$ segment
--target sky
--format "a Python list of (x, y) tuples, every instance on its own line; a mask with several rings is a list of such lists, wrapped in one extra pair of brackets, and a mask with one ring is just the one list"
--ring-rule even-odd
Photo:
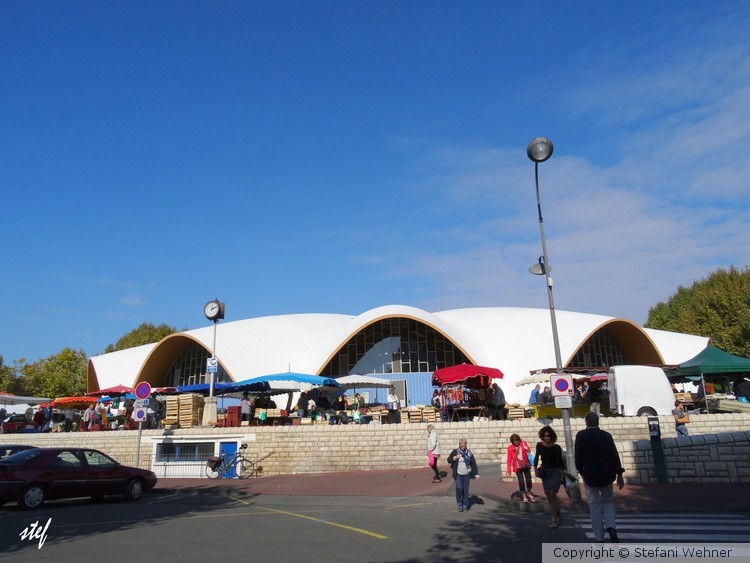
[(554, 156), (538, 166), (541, 200), (556, 308), (646, 321), (651, 307), (716, 269), (749, 265), (750, 237), (750, 5), (746, 2), (597, 2), (301, 1), (7, 1), (0, 3), (0, 185), (3, 211), (0, 352), (6, 365), (19, 360), (36, 361), (70, 347), (94, 356), (142, 323), (167, 324), (181, 330), (209, 326), (202, 307), (215, 297), (226, 303), (226, 321), (294, 313), (359, 314), (378, 306), (400, 304), (435, 311), (468, 307), (548, 307), (544, 279), (527, 272), (542, 253), (532, 163), (525, 151), (531, 139), (544, 135), (554, 141)]

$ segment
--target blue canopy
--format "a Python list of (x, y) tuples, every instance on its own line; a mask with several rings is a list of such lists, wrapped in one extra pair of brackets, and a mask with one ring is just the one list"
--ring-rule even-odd
[[(179, 386), (176, 389), (176, 393), (195, 393), (208, 394), (210, 390), (210, 383), (198, 384)], [(228, 386), (233, 384), (230, 382), (214, 382), (214, 393), (217, 394), (229, 392)]]
[[(220, 382), (214, 383), (214, 394), (219, 395), (246, 391), (254, 393), (299, 391), (315, 387), (329, 386), (334, 387), (341, 387), (335, 379), (322, 377), (314, 375), (289, 372), (261, 376), (237, 382)], [(205, 383), (177, 387), (176, 393), (209, 393), (209, 384)]]
[(256, 377), (230, 384), (232, 391), (248, 391), (252, 392), (275, 391), (277, 392), (281, 390), (295, 391), (302, 390), (313, 387), (340, 387), (340, 384), (334, 379), (314, 375), (289, 372), (283, 373), (273, 374)]

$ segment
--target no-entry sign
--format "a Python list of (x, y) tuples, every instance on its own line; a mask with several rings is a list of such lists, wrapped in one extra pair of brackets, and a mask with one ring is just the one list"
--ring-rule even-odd
[(573, 396), (573, 382), (571, 374), (555, 374), (550, 377), (551, 389), (551, 393), (553, 397), (564, 396)]
[(145, 399), (149, 397), (151, 393), (151, 385), (147, 382), (141, 382), (136, 386), (135, 390), (135, 394), (138, 399)]

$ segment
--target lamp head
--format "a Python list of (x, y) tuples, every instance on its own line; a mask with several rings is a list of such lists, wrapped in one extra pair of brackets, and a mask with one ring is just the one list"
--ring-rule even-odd
[(529, 143), (527, 150), (527, 154), (531, 161), (538, 163), (544, 162), (551, 157), (554, 149), (553, 143), (547, 137), (537, 137)]

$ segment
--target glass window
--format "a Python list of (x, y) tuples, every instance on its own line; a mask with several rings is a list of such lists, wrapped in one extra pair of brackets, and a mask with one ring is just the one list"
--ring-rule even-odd
[(165, 443), (157, 444), (156, 459), (154, 460), (158, 462), (181, 461), (204, 461), (210, 456), (214, 455), (214, 450), (215, 446), (214, 442), (187, 442), (185, 443)]
[(338, 352), (320, 374), (327, 377), (335, 377), (352, 373), (429, 373), (440, 367), (457, 363), (470, 362), (453, 343), (437, 331), (414, 319), (393, 318), (381, 320), (366, 327), (341, 347)]

